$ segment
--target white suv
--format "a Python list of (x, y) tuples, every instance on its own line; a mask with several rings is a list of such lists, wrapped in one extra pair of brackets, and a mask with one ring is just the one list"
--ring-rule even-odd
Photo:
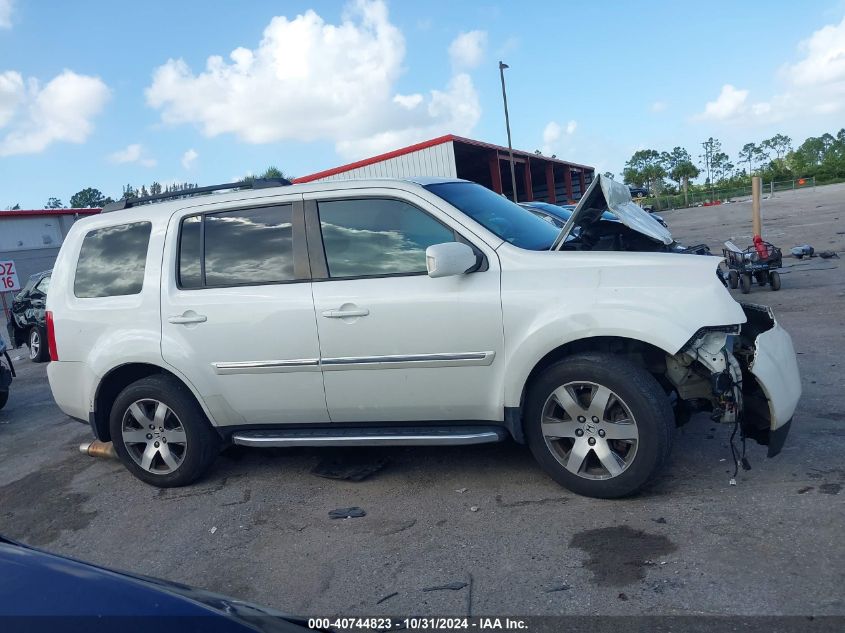
[(141, 480), (162, 487), (185, 485), (201, 477), (226, 443), (258, 447), (296, 446), (469, 444), (513, 439), (528, 444), (539, 463), (558, 482), (577, 493), (599, 497), (618, 497), (638, 490), (667, 460), (675, 428), (701, 407), (769, 447), (770, 457), (781, 449), (801, 391), (792, 342), (766, 308), (737, 304), (716, 275), (719, 258), (663, 253), (597, 251), (585, 238), (605, 208), (615, 212), (624, 225), (668, 245), (668, 232), (633, 204), (624, 185), (597, 178), (562, 231), (480, 185), (458, 180), (365, 180), (268, 187), (147, 204), (120, 202), (122, 208), (76, 222), (65, 240), (55, 266), (48, 301), (49, 380), (57, 404), (67, 415), (88, 423), (99, 440), (111, 440), (124, 465)]

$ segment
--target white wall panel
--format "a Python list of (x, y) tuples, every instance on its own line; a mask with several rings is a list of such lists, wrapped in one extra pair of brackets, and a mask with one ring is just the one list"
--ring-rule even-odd
[(316, 181), (345, 180), (367, 178), (405, 178), (418, 176), (452, 178), (457, 177), (457, 173), (453, 142), (449, 141), (444, 143), (405, 154), (322, 178)]

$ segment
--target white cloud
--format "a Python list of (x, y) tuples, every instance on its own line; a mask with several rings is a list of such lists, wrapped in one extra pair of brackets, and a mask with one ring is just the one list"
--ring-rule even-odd
[(156, 160), (145, 155), (144, 149), (141, 144), (130, 144), (123, 149), (113, 153), (109, 157), (109, 161), (116, 164), (136, 163), (146, 167), (153, 167), (157, 164)]
[(195, 162), (199, 155), (192, 147), (186, 151), (182, 156), (181, 163), (184, 169), (190, 170)]
[(405, 95), (397, 94), (393, 97), (393, 101), (405, 108), (410, 110), (415, 108), (422, 103), (424, 99), (423, 95), (416, 93), (417, 94)]
[[(791, 119), (797, 121), (808, 121), (811, 115), (823, 116), (834, 115), (845, 110), (845, 17), (839, 23), (823, 26), (798, 45), (800, 56), (796, 62), (782, 65), (776, 74), (781, 86), (768, 100), (749, 102), (749, 90), (739, 90), (728, 84), (724, 85), (718, 98), (714, 101), (707, 103), (703, 112), (694, 116), (692, 120), (707, 120), (736, 123), (765, 125)], [(816, 120), (816, 127), (822, 123)], [(834, 119), (833, 124), (839, 126)]]
[(845, 81), (845, 16), (838, 25), (828, 25), (814, 32), (810, 37), (799, 44), (799, 50), (805, 54), (804, 58), (794, 64), (788, 64), (781, 68), (781, 74), (796, 86), (810, 86), (827, 83)]
[(737, 117), (745, 112), (747, 108), (746, 103), (749, 91), (738, 89), (730, 84), (724, 84), (716, 100), (706, 103), (704, 110), (694, 118), (701, 120), (711, 120), (722, 121)]
[(77, 74), (66, 69), (42, 87), (36, 79), (25, 79), (18, 73), (10, 70), (0, 75), (0, 156), (39, 153), (55, 142), (83, 143), (93, 131), (93, 120), (101, 111), (110, 97), (110, 91), (104, 82), (96, 77)]
[(12, 25), (11, 18), (13, 4), (13, 0), (0, 0), (0, 29), (10, 29)]
[(484, 31), (474, 30), (459, 34), (451, 43), (449, 49), (450, 58), (454, 67), (460, 69), (472, 69), (478, 67), (483, 60), (487, 39), (487, 33)]
[(571, 137), (575, 132), (577, 128), (577, 122), (574, 120), (569, 120), (565, 127), (554, 121), (547, 123), (542, 133), (542, 143), (541, 152), (548, 155), (555, 153), (559, 153), (567, 146), (566, 137)]
[(664, 112), (668, 108), (668, 104), (664, 101), (658, 100), (652, 103), (649, 108), (652, 113), (657, 113)]
[(195, 73), (183, 59), (173, 59), (154, 70), (152, 84), (146, 89), (147, 104), (159, 110), (165, 124), (196, 124), (207, 137), (230, 134), (248, 143), (327, 140), (334, 142), (338, 151), (351, 159), (366, 148), (391, 149), (394, 142), (417, 141), (432, 133), (468, 133), (479, 119), (480, 109), (475, 89), (468, 75), (454, 75), (446, 91), (432, 90), (422, 100), (415, 95), (397, 95), (394, 87), (403, 69), (405, 42), (402, 33), (389, 20), (386, 6), (382, 0), (358, 0), (347, 7), (340, 25), (327, 24), (313, 9), (293, 18), (273, 17), (256, 49), (236, 48), (227, 60), (217, 55), (208, 58), (204, 71)]

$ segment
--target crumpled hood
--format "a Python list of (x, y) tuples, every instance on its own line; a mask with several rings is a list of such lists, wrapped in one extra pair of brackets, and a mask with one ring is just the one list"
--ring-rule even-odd
[(628, 187), (598, 174), (582, 197), (550, 250), (559, 250), (575, 227), (585, 227), (600, 220), (606, 210), (628, 227), (658, 242), (668, 245), (673, 244), (673, 239), (668, 229), (662, 225), (632, 201)]

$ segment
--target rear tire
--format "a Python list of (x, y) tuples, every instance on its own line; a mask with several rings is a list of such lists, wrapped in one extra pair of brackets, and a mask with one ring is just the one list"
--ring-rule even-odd
[(126, 468), (139, 479), (151, 485), (164, 488), (188, 485), (198, 479), (207, 471), (219, 452), (220, 437), (210, 424), (193, 395), (183, 384), (170, 376), (155, 375), (133, 382), (118, 395), (110, 413), (110, 433), (115, 450)]
[(655, 378), (643, 368), (615, 355), (599, 353), (585, 353), (569, 357), (545, 369), (530, 385), (526, 394), (525, 429), (529, 447), (542, 468), (561, 485), (580, 495), (601, 498), (617, 498), (635, 493), (662, 468), (668, 459), (674, 434), (675, 422), (669, 399)]
[(747, 294), (751, 291), (752, 282), (751, 273), (743, 273), (740, 277), (740, 289), (743, 294)]
[(768, 281), (768, 272), (761, 272), (755, 273), (755, 277), (756, 281), (759, 286), (765, 286)]
[(769, 272), (769, 280), (770, 286), (772, 291), (776, 291), (780, 290), (781, 286), (781, 281), (779, 273), (775, 271)]
[(737, 289), (739, 282), (739, 276), (737, 272), (733, 270), (730, 270), (728, 275), (728, 279), (729, 283), (731, 289)]
[(49, 360), (47, 345), (47, 336), (45, 330), (39, 326), (32, 326), (27, 337), (27, 342), (29, 349), (29, 357), (32, 362), (40, 363)]

